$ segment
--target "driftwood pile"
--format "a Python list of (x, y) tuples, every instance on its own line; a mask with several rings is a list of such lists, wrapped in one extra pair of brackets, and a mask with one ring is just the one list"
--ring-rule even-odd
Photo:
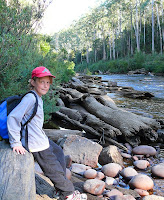
[[(59, 91), (59, 98), (57, 104), (60, 108), (60, 110), (52, 114), (52, 118), (54, 121), (54, 123), (58, 123), (61, 127), (83, 131), (88, 135), (91, 135), (104, 142), (109, 142), (114, 144), (120, 147), (120, 142), (129, 142), (132, 146), (136, 146), (144, 142), (150, 143), (156, 141), (158, 137), (157, 131), (160, 127), (160, 124), (154, 119), (137, 115), (133, 113), (126, 111), (122, 108), (118, 108), (114, 101), (106, 94), (114, 90), (122, 93), (123, 87), (119, 86), (114, 82), (105, 82), (101, 80), (101, 77), (91, 76), (82, 76), (77, 78), (73, 78), (69, 83), (62, 85)], [(134, 93), (139, 95), (135, 98), (146, 98), (151, 97), (151, 94), (148, 95), (146, 92), (139, 92), (132, 89), (133, 96), (134, 98)]]

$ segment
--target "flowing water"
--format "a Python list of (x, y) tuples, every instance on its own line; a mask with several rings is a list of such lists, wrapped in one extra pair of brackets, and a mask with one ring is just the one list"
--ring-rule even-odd
[(160, 119), (164, 120), (164, 77), (162, 76), (158, 76), (138, 75), (125, 75), (115, 74), (113, 75), (100, 75), (102, 78), (102, 80), (108, 80), (113, 82), (117, 82), (118, 87), (119, 86), (125, 86), (132, 87), (136, 90), (141, 91), (146, 91), (151, 93), (155, 96), (154, 97), (150, 99), (146, 99), (142, 100), (136, 99), (127, 98), (122, 96), (117, 93), (108, 93), (109, 96), (114, 100), (118, 107), (123, 107), (130, 111), (130, 110), (135, 113), (144, 115), (145, 116), (152, 117), (156, 119)]
[[(155, 96), (154, 97), (150, 99), (144, 99), (144, 100), (128, 98), (122, 96), (118, 93), (108, 93), (109, 96), (114, 100), (118, 107), (122, 107), (127, 110), (132, 112), (138, 114), (148, 117), (155, 118), (155, 119), (164, 120), (164, 77), (160, 76), (156, 76), (136, 75), (123, 75), (117, 74), (119, 75), (100, 75), (102, 78), (102, 80), (106, 80), (114, 82), (117, 82), (118, 87), (119, 86), (125, 86), (132, 87), (136, 90), (142, 91), (146, 91), (151, 93)], [(150, 192), (150, 194), (156, 194), (154, 195), (164, 196), (164, 179), (159, 179), (155, 177), (153, 177), (154, 183), (155, 185), (153, 191)], [(142, 173), (146, 174), (151, 177), (151, 167), (146, 170), (142, 171)], [(154, 164), (161, 162), (158, 159), (154, 159)], [(125, 160), (125, 165), (129, 166), (133, 163), (128, 163), (128, 159), (127, 162)], [(164, 158), (160, 158), (163, 160)], [(164, 144), (163, 147), (164, 149)]]

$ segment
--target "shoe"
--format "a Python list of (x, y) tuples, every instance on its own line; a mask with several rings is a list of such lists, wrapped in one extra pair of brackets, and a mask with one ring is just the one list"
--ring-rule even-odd
[(53, 199), (54, 198), (58, 200), (60, 199), (61, 192), (56, 190), (53, 195)]
[(87, 195), (83, 193), (81, 195), (80, 192), (76, 190), (75, 192), (74, 190), (74, 193), (66, 197), (66, 200), (87, 200)]

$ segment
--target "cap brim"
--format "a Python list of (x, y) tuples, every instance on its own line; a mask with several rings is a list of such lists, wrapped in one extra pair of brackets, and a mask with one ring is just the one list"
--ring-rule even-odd
[(55, 78), (57, 78), (51, 74), (38, 74), (40, 75), (35, 76), (39, 78), (49, 76)]

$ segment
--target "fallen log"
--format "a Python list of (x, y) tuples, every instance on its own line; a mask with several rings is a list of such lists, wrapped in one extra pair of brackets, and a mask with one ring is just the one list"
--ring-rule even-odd
[(59, 118), (62, 120), (64, 119), (64, 120), (69, 122), (69, 123), (73, 125), (71, 126), (76, 126), (78, 128), (84, 130), (87, 134), (87, 132), (95, 136), (98, 136), (100, 138), (104, 137), (105, 140), (115, 145), (120, 148), (121, 148), (126, 151), (128, 151), (128, 149), (116, 141), (104, 135), (103, 136), (103, 132), (101, 133), (97, 132), (96, 130), (91, 127), (87, 125), (82, 124), (78, 121), (71, 119), (66, 115), (58, 111), (54, 113), (52, 113), (52, 116), (55, 120), (57, 116)]
[(115, 138), (118, 135), (122, 135), (122, 134), (119, 129), (116, 128), (106, 123), (98, 118), (94, 115), (91, 114), (82, 107), (79, 105), (74, 105), (76, 104), (72, 105), (71, 106), (72, 109), (69, 110), (78, 110), (81, 115), (83, 118), (82, 122), (80, 123), (82, 123), (89, 126), (90, 127), (91, 127), (101, 134), (101, 135), (103, 134), (111, 138)]
[(97, 101), (93, 96), (83, 97), (83, 104), (82, 104), (86, 110), (102, 120), (107, 123), (114, 127), (119, 129), (125, 137), (125, 139), (128, 137), (133, 137), (137, 135), (137, 136), (142, 137), (147, 140), (153, 142), (157, 140), (158, 136), (158, 134), (154, 131), (161, 127), (160, 126), (159, 123), (154, 119), (144, 117), (131, 113), (119, 108), (115, 109), (105, 106)]

